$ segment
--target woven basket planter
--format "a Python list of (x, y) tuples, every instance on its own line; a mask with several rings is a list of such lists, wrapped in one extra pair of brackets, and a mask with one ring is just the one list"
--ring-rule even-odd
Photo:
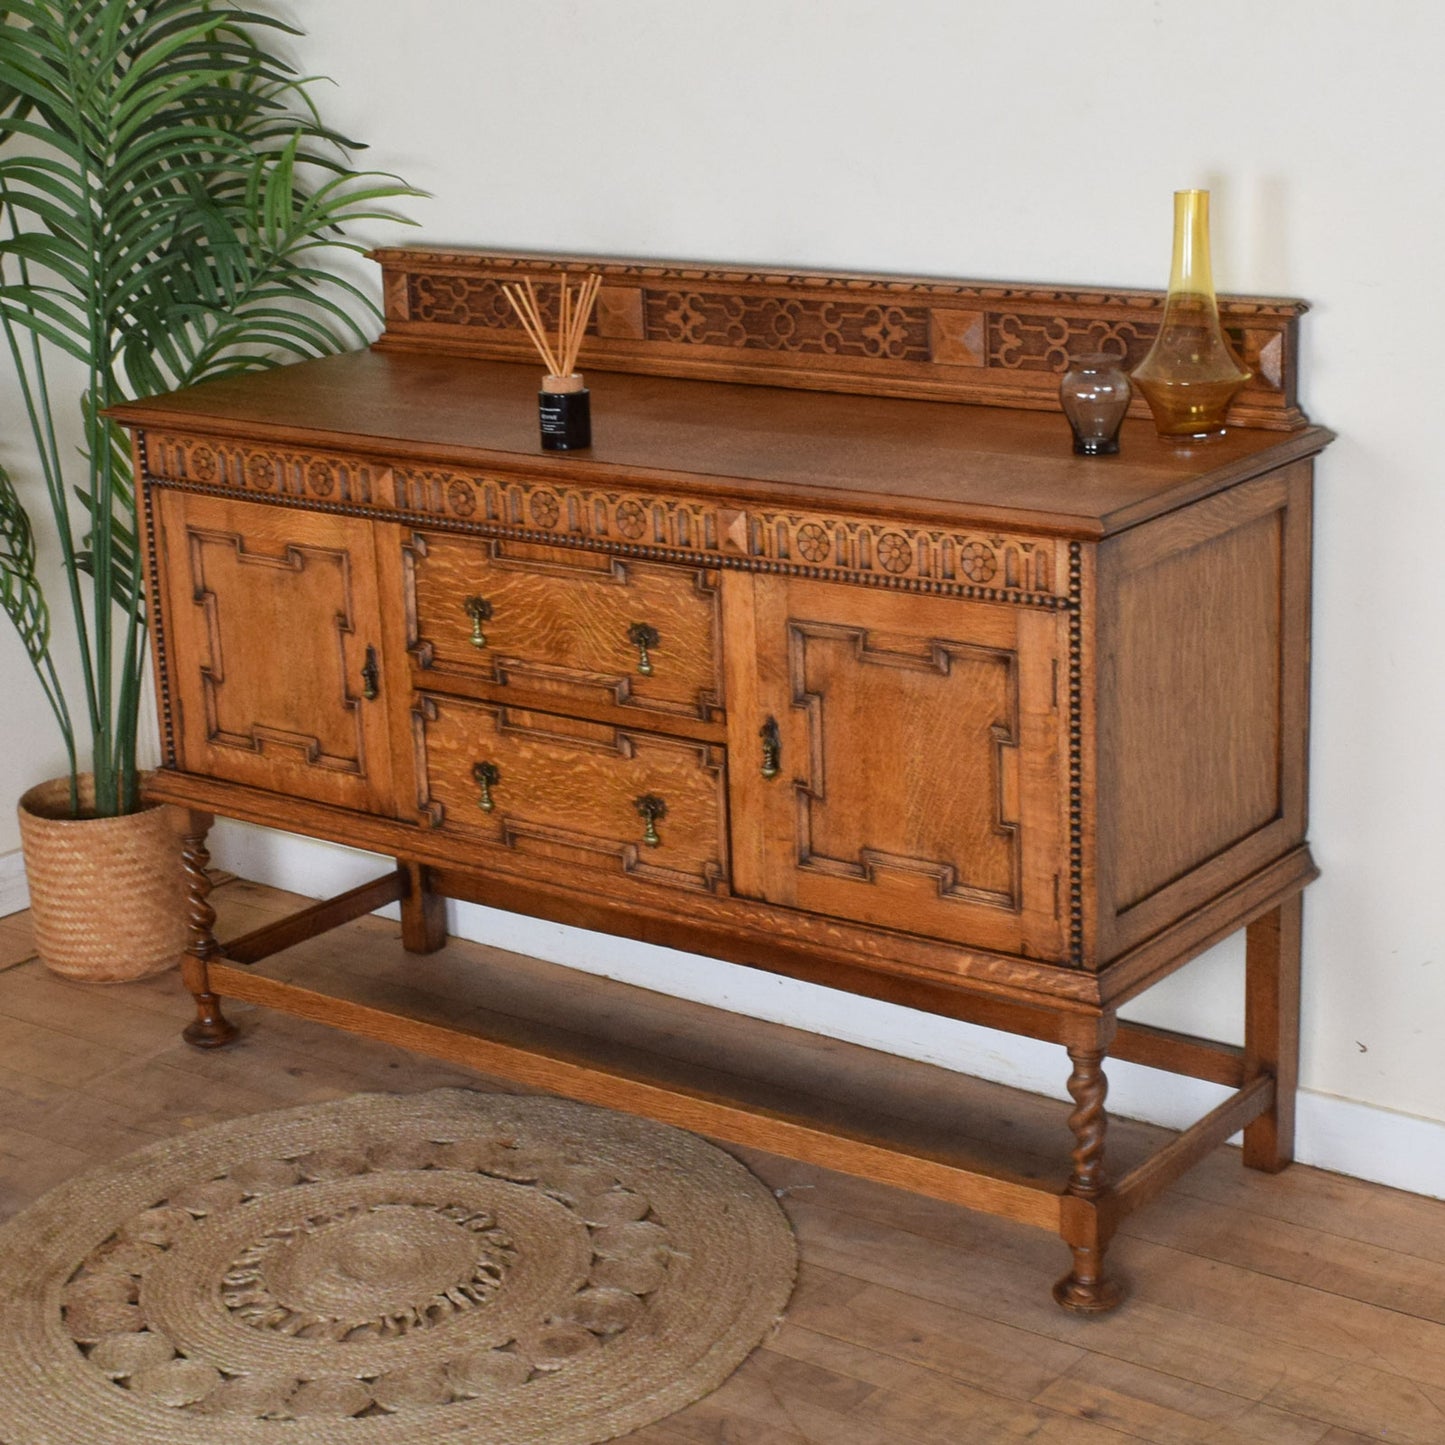
[[(176, 964), (187, 943), (185, 875), (182, 868), (177, 810), (163, 805), (148, 806), (135, 814), (113, 818), (69, 818), (69, 779), (61, 778), (32, 787), (19, 801), (19, 820), (38, 955), (49, 969), (68, 978), (92, 982), (123, 982), (150, 976)], [(82, 807), (93, 803), (93, 781), (87, 777), (82, 782)]]

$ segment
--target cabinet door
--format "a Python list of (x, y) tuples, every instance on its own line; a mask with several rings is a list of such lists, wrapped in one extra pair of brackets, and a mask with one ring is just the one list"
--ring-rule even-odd
[(730, 579), (725, 602), (730, 696), (735, 700), (729, 736), (735, 889), (766, 900), (893, 929), (1042, 958), (1064, 957), (1067, 896), (1067, 632), (1060, 613), (1011, 605), (933, 598), (806, 580), (761, 576)]
[(393, 812), (389, 750), (382, 692), (380, 619), (371, 525), (360, 520), (160, 489), (156, 495), (163, 616), (163, 662), (176, 723), (177, 763), (184, 770), (359, 810)]

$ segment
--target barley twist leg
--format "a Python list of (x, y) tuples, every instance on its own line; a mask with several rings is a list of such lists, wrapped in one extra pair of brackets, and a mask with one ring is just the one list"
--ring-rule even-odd
[(196, 1019), (183, 1030), (184, 1040), (198, 1048), (216, 1048), (232, 1042), (238, 1031), (223, 1015), (218, 996), (210, 990), (209, 963), (220, 951), (213, 930), (217, 916), (209, 901), (211, 882), (208, 870), (210, 856), (205, 842), (211, 819), (206, 815), (193, 813), (182, 843), (182, 857), (187, 886), (190, 941), (182, 960), (183, 979), (196, 1004)]
[(1072, 1069), (1067, 1086), (1075, 1105), (1068, 1122), (1075, 1139), (1070, 1177), (1061, 1213), (1064, 1237), (1073, 1252), (1073, 1270), (1054, 1287), (1054, 1297), (1061, 1306), (1080, 1313), (1100, 1313), (1116, 1307), (1123, 1297), (1118, 1282), (1105, 1278), (1103, 1263), (1111, 1229), (1105, 1227), (1106, 1214), (1100, 1206), (1106, 1197), (1104, 1162), (1107, 1115), (1105, 1109), (1107, 1082), (1102, 1065), (1105, 1056), (1103, 1050), (1069, 1048)]

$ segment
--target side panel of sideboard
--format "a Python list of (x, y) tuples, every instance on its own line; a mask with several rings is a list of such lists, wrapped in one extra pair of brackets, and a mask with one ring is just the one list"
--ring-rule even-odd
[(1304, 842), (1306, 828), (1311, 462), (1298, 462), (1111, 539), (1100, 545), (1098, 570), (1097, 839), (1098, 943), (1101, 959), (1109, 960)]

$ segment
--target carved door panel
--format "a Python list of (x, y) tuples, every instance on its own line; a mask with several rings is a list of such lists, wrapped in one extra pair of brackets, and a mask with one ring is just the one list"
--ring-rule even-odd
[(177, 766), (187, 770), (320, 802), (369, 811), (394, 813), (381, 658), (380, 614), (371, 528), (365, 521), (159, 489), (155, 496), (163, 599), (162, 662), (173, 707)]
[(735, 891), (811, 911), (1043, 959), (1065, 956), (1068, 899), (1067, 726), (1067, 631), (1060, 613), (1008, 604), (938, 599), (795, 578), (729, 578), (725, 606), (733, 713), (729, 736)]

